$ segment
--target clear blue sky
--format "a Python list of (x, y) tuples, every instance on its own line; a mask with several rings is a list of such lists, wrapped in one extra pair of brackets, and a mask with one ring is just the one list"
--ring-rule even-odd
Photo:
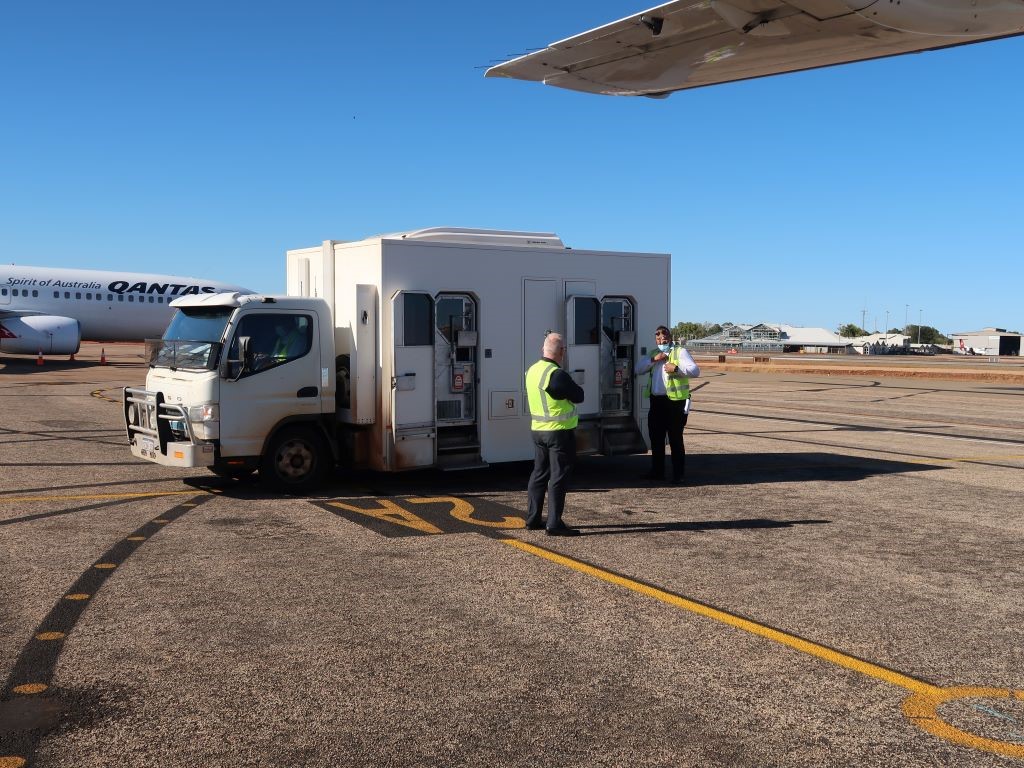
[(1023, 175), (1021, 86), (1024, 38), (678, 93), (664, 101), (591, 96), (517, 81), (484, 79), (481, 66), (647, 8), (624, 0), (519, 0), (515, 3), (331, 2), (47, 2), (6, 4), (0, 25), (0, 141), (0, 260), (22, 264), (139, 269), (235, 281), (261, 291), (283, 291), (285, 249), (438, 225), (555, 231), (575, 248), (670, 252), (673, 256), (672, 321), (779, 322), (833, 328), (848, 322), (895, 326), (922, 321), (947, 333), (992, 325), (1021, 330)]

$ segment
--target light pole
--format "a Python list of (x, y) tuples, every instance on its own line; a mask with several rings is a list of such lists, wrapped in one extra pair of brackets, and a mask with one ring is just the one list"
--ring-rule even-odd
[(888, 320), (889, 316), (889, 312), (890, 311), (886, 310), (886, 317), (884, 331), (885, 335), (885, 339), (886, 343), (888, 339), (888, 332), (889, 324)]
[(919, 309), (919, 315), (918, 336), (918, 340), (917, 342), (920, 346), (921, 340), (921, 328), (923, 313), (923, 309)]
[(909, 304), (905, 304), (905, 318), (904, 333), (905, 337), (908, 333), (909, 323), (908, 316), (909, 318)]

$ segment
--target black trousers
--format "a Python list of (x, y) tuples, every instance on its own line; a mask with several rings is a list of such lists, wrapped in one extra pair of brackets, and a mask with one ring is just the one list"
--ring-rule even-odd
[(526, 523), (530, 526), (537, 525), (541, 522), (545, 493), (548, 497), (548, 514), (546, 526), (550, 530), (560, 526), (569, 476), (576, 459), (575, 430), (555, 430), (551, 431), (530, 431), (535, 447), (534, 464), (528, 487), (528, 511)]
[(652, 461), (650, 474), (656, 478), (664, 477), (665, 455), (665, 439), (667, 434), (672, 457), (673, 471), (673, 480), (681, 480), (685, 474), (685, 451), (683, 433), (688, 416), (684, 409), (686, 400), (671, 400), (667, 396), (651, 395), (648, 425), (651, 442)]

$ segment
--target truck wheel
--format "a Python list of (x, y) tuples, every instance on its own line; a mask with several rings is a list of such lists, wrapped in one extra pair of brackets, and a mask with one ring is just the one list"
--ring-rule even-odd
[(298, 492), (304, 492), (314, 487), (325, 478), (331, 462), (330, 450), (325, 441), (314, 429), (303, 427), (290, 427), (281, 430), (272, 440), (260, 463), (260, 475), (262, 480), (277, 489)]

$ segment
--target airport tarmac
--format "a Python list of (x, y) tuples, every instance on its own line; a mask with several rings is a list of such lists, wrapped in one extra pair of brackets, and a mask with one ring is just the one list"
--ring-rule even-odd
[(272, 496), (255, 483), (231, 483), (202, 472), (166, 469), (131, 458), (120, 425), (120, 388), (144, 382), (139, 345), (105, 346), (106, 366), (89, 346), (75, 363), (0, 357), (0, 768), (139, 766), (1004, 766), (1024, 764), (1024, 388), (1015, 382), (739, 370), (710, 366), (696, 386), (687, 436), (687, 481), (682, 487), (645, 484), (647, 457), (582, 458), (574, 475), (565, 516), (583, 535), (558, 539), (522, 529), (529, 466), (522, 463), (472, 472), (339, 475), (315, 498)]

